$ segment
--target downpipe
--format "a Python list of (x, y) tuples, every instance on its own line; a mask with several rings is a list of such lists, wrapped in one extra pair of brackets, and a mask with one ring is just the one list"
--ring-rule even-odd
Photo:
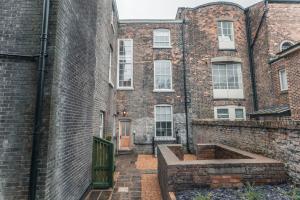
[(40, 50), (38, 68), (38, 76), (36, 100), (35, 113), (34, 122), (33, 135), (32, 150), (31, 167), (30, 172), (29, 195), (29, 200), (35, 200), (36, 198), (37, 179), (38, 175), (38, 169), (37, 162), (38, 154), (40, 143), (40, 133), (42, 125), (43, 119), (43, 102), (45, 82), (45, 71), (47, 52), (49, 22), (50, 0), (44, 0), (43, 5), (42, 29), (41, 37)]
[(185, 55), (186, 51), (185, 46), (185, 28), (186, 22), (184, 17), (182, 24), (182, 32), (181, 30), (182, 36), (182, 45), (183, 63), (183, 72), (184, 90), (184, 103), (185, 111), (186, 119), (185, 117), (186, 129), (186, 142), (187, 152), (190, 153), (191, 153), (189, 141), (189, 131), (188, 108), (188, 95), (187, 88), (186, 71), (186, 59)]

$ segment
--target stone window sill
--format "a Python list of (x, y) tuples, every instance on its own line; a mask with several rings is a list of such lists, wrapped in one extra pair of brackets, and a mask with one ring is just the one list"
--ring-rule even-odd
[(288, 94), (288, 90), (284, 90), (279, 93), (283, 95), (285, 94)]
[(160, 47), (153, 46), (153, 49), (172, 49), (172, 46)]
[(160, 90), (157, 89), (153, 90), (153, 92), (158, 93), (172, 93), (176, 91), (174, 90)]
[(125, 88), (119, 87), (118, 86), (117, 90), (132, 91), (135, 89), (132, 87), (126, 87), (128, 88), (123, 87)]
[(235, 48), (233, 49), (219, 49), (219, 51), (235, 51), (236, 53), (237, 49)]

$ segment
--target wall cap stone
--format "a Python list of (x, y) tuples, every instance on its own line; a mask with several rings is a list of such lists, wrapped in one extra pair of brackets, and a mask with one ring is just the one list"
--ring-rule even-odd
[(299, 135), (300, 133), (300, 121), (261, 121), (257, 120), (249, 121), (227, 121), (209, 120), (197, 119), (193, 119), (192, 121), (192, 125), (214, 126), (236, 127), (260, 128), (273, 129), (282, 129), (299, 130)]

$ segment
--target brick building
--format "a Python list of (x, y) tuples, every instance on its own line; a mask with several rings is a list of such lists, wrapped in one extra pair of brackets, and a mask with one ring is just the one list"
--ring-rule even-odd
[[(195, 118), (203, 119), (242, 120), (252, 117), (283, 115), (299, 121), (299, 50), (300, 8), (300, 0), (261, 2), (245, 9), (236, 4), (220, 2), (202, 5), (195, 8), (179, 8), (175, 20), (119, 20), (115, 1), (86, 0), (84, 4), (77, 1), (65, 1), (51, 0), (49, 6), (49, 33), (42, 36), (42, 41), (47, 41), (47, 51), (40, 55), (41, 44), (40, 39), (44, 16), (47, 11), (40, 1), (23, 1), (9, 0), (0, 3), (0, 50), (0, 119), (0, 199), (26, 199), (30, 193), (40, 199), (79, 199), (91, 184), (92, 136), (106, 137), (111, 136), (119, 149), (127, 150), (134, 148), (140, 152), (152, 152), (153, 137), (155, 145), (162, 142), (176, 143), (176, 134), (182, 144), (187, 145), (192, 141), (191, 121)], [(43, 93), (38, 90), (39, 74), (44, 71), (38, 69), (38, 58), (45, 60), (45, 84)], [(33, 104), (41, 93), (44, 104), (40, 107)], [(37, 119), (36, 112), (42, 108), (42, 115)], [(36, 191), (31, 185), (36, 180)], [(11, 12), (17, 13), (12, 18)]]
[(278, 53), (276, 58), (270, 61), (270, 66), (272, 69), (272, 79), (274, 80), (273, 89), (275, 96), (276, 101), (275, 104), (279, 105), (283, 105), (282, 108), (286, 108), (286, 114), (294, 120), (300, 120), (300, 108), (299, 103), (300, 101), (299, 96), (300, 89), (299, 74), (300, 48), (300, 44), (298, 43)]
[[(117, 113), (124, 113), (118, 116), (119, 123), (116, 128), (118, 134), (117, 141), (119, 148), (135, 147), (137, 150), (152, 151), (151, 139), (167, 142), (171, 142), (177, 134), (184, 145), (189, 137), (191, 143), (190, 123), (192, 119), (244, 120), (250, 117), (256, 118), (275, 119), (284, 117), (289, 118), (290, 110), (286, 103), (288, 97), (282, 93), (279, 99), (273, 86), (274, 78), (271, 74), (275, 72), (270, 66), (269, 61), (278, 52), (299, 40), (298, 30), (300, 26), (299, 1), (269, 1), (258, 3), (245, 9), (236, 4), (227, 2), (208, 3), (194, 8), (179, 8), (175, 20), (120, 20), (119, 49), (125, 41), (130, 45), (128, 52), (130, 60), (125, 68), (131, 72), (128, 78), (130, 87), (118, 85), (123, 84), (124, 68), (121, 57), (128, 54), (120, 51), (118, 67), (119, 74), (117, 94)], [(157, 90), (156, 80), (163, 74), (157, 74), (156, 69), (162, 68), (159, 63), (163, 60), (168, 60), (170, 69), (162, 78), (166, 81), (171, 81), (170, 87), (163, 85), (163, 90)], [(160, 120), (161, 116), (165, 116), (169, 114), (173, 116), (172, 120)], [(155, 109), (160, 109), (162, 104), (165, 113), (157, 113)], [(172, 134), (168, 132), (168, 123), (172, 128)], [(281, 27), (287, 27), (288, 30), (278, 31)], [(160, 42), (159, 47), (156, 42)]]
[[(117, 8), (112, 0), (104, 1), (88, 0), (83, 3), (78, 1), (71, 1), (45, 0), (45, 7), (42, 1), (12, 1), (1, 1), (0, 6), (0, 84), (0, 99), (1, 105), (0, 110), (0, 196), (0, 200), (23, 199), (28, 199), (29, 193), (37, 199), (79, 199), (89, 187), (91, 183), (92, 149), (93, 134), (98, 136), (104, 132), (113, 132), (113, 119), (115, 112), (114, 99), (116, 93), (110, 83), (114, 81), (116, 70), (118, 19)], [(48, 17), (49, 21), (48, 34), (43, 34), (42, 41), (48, 38), (48, 45), (45, 59), (45, 80), (43, 100), (42, 113), (42, 120), (37, 120), (35, 102), (37, 98), (37, 87), (39, 87), (39, 65), (42, 24), (47, 28), (45, 21)], [(42, 125), (35, 131), (36, 122)], [(32, 186), (34, 181), (36, 185), (36, 189)], [(36, 137), (33, 143), (33, 132)], [(49, 19), (47, 14), (49, 9)]]
[[(119, 124), (117, 130), (120, 134), (119, 140), (118, 144), (120, 148), (131, 148), (135, 143), (139, 150), (150, 153), (152, 150), (152, 139), (155, 132), (156, 140), (162, 138), (171, 142), (175, 142), (175, 131), (184, 138), (185, 132), (184, 84), (183, 83), (182, 51), (181, 34), (181, 25), (182, 21), (178, 20), (120, 20), (119, 43), (119, 70), (117, 88), (117, 111), (122, 114), (118, 116)], [(122, 56), (127, 57), (125, 68), (123, 71), (123, 60)], [(134, 137), (128, 137), (135, 133)], [(161, 41), (159, 40), (166, 38), (166, 40)]]
[(272, 119), (277, 118), (290, 118), (290, 114), (291, 110), (289, 106), (288, 100), (287, 90), (279, 91), (278, 87), (280, 84), (280, 80), (278, 79), (279, 69), (270, 64), (269, 61), (277, 57), (278, 53), (297, 43), (300, 39), (299, 33), (300, 25), (300, 6), (299, 1), (279, 1), (273, 0), (265, 3), (261, 2), (254, 5), (249, 8), (250, 28), (252, 53), (253, 55), (252, 68), (254, 76), (253, 83), (256, 99), (254, 105), (256, 108), (256, 112), (252, 113), (251, 117), (258, 118)]

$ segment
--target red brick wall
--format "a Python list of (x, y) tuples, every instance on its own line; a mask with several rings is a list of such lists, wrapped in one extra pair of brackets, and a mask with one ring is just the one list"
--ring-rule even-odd
[[(181, 23), (121, 23), (119, 30), (119, 39), (133, 39), (133, 84), (134, 90), (130, 91), (120, 90), (117, 91), (117, 110), (120, 114), (125, 107), (129, 115), (125, 117), (131, 119), (131, 128), (136, 134), (136, 142), (143, 143), (150, 143), (147, 154), (152, 152), (151, 141), (155, 133), (154, 112), (154, 106), (158, 104), (169, 104), (173, 106), (174, 130), (173, 132), (175, 136), (175, 130), (178, 130), (184, 141), (185, 126), (183, 78), (182, 53), (181, 42)], [(154, 60), (160, 60), (171, 60), (172, 64), (173, 86), (174, 92), (153, 92), (154, 88)], [(170, 29), (172, 49), (153, 49), (153, 30), (160, 28)], [(140, 146), (144, 149), (137, 150), (143, 151), (146, 146)], [(122, 115), (119, 115), (119, 119), (121, 119)], [(117, 123), (117, 133), (119, 127)]]
[(269, 34), (269, 50), (270, 55), (274, 55), (280, 51), (280, 45), (282, 41), (287, 40), (294, 42), (300, 41), (300, 4), (278, 3), (269, 3), (268, 19), (267, 19)]
[[(291, 118), (294, 120), (300, 120), (300, 66), (300, 52), (299, 50), (273, 63), (271, 66), (274, 72), (274, 88), (278, 103), (283, 103), (283, 102), (290, 105), (291, 113)], [(287, 76), (288, 82), (288, 91), (283, 93), (280, 90), (280, 83), (278, 71), (280, 69), (286, 69)]]
[(300, 120), (300, 51), (298, 50), (299, 51), (294, 53), (289, 56), (288, 55), (287, 68), (287, 75), (289, 87), (289, 101), (291, 110), (292, 118), (292, 119), (296, 120)]
[[(256, 81), (258, 103), (259, 110), (277, 105), (286, 103), (287, 99), (287, 95), (282, 94), (278, 92), (277, 84), (279, 67), (272, 68), (268, 63), (271, 58), (280, 51), (280, 45), (282, 41), (287, 40), (294, 42), (300, 41), (300, 4), (280, 3), (269, 3), (268, 6), (267, 16), (263, 22), (254, 47), (254, 57)], [(251, 25), (252, 38), (258, 30), (258, 25), (263, 14), (264, 8), (264, 3), (260, 2), (250, 7)]]
[(272, 121), (245, 121), (241, 122), (227, 121), (212, 121), (194, 120), (192, 128), (193, 129), (194, 145), (201, 143), (215, 143), (224, 144), (233, 147), (267, 156), (267, 157), (282, 161), (285, 164), (288, 174), (295, 183), (300, 183), (300, 130), (300, 123), (289, 121), (284, 122)]
[[(187, 18), (186, 34), (185, 37), (187, 49), (187, 58), (186, 58), (188, 70), (188, 83), (191, 100), (191, 117), (196, 118), (214, 118), (213, 110), (214, 106), (233, 105), (240, 105), (246, 107), (246, 112), (250, 112), (253, 110), (252, 105), (252, 92), (250, 78), (248, 55), (246, 31), (245, 18), (244, 10), (237, 6), (232, 4), (222, 3), (213, 3), (206, 6), (201, 6), (194, 9), (180, 9), (177, 18)], [(241, 59), (244, 93), (244, 99), (225, 99), (217, 100), (213, 98), (212, 72), (211, 59), (215, 57), (221, 57), (223, 56), (235, 57)], [(217, 20), (230, 20), (234, 22), (234, 29), (236, 50), (230, 51), (219, 50), (218, 44), (217, 27)]]
[(270, 66), (271, 70), (272, 69), (271, 73), (272, 79), (272, 88), (274, 92), (274, 98), (273, 105), (287, 105), (289, 104), (288, 95), (288, 91), (281, 91), (280, 82), (279, 71), (286, 68), (285, 67), (286, 65), (282, 63), (275, 63), (275, 64)]

